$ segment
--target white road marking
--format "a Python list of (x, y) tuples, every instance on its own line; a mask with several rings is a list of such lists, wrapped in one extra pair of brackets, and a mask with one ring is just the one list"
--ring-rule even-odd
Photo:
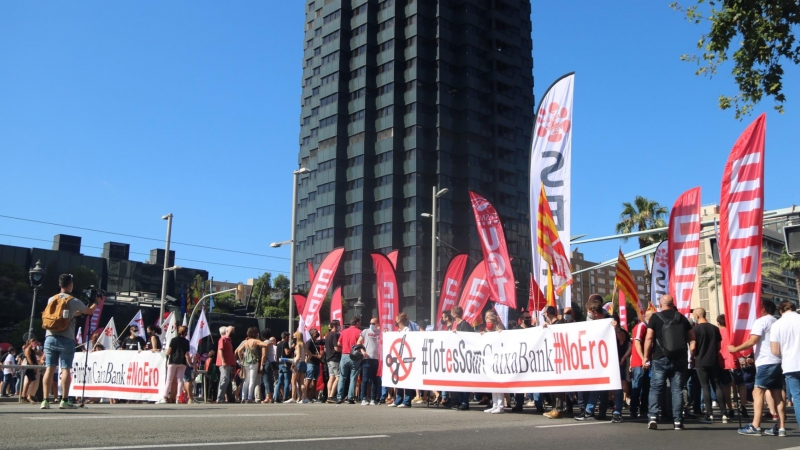
[(295, 438), (289, 439), (233, 442), (211, 442), (191, 443), (169, 444), (140, 445), (124, 446), (98, 447), (80, 447), (64, 449), (51, 449), (54, 450), (119, 450), (138, 449), (161, 448), (201, 447), (233, 445), (248, 445), (267, 444), (288, 443), (329, 441), (344, 440), (354, 440), (388, 438), (390, 435), (372, 435), (370, 436), (351, 436), (335, 437), (313, 438), (299, 439)]
[(108, 415), (86, 414), (70, 414), (48, 415), (43, 414), (38, 416), (34, 416), (24, 417), (24, 419), (35, 420), (82, 420), (87, 418), (98, 419), (153, 419), (176, 418), (201, 418), (230, 417), (265, 417), (288, 416), (306, 416), (309, 414), (297, 413), (275, 413), (273, 414), (184, 414), (168, 415), (164, 414), (154, 415)]
[(613, 422), (607, 421), (609, 422), (603, 421), (593, 421), (595, 422), (573, 423), (569, 424), (549, 425), (539, 426), (535, 426), (535, 428), (551, 428), (564, 427), (579, 426), (592, 425), (609, 424)]

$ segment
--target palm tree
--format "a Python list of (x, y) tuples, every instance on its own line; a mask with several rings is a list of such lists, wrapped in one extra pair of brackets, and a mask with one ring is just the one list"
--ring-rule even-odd
[(798, 295), (798, 299), (800, 302), (800, 258), (793, 255), (789, 255), (784, 248), (783, 252), (780, 256), (777, 261), (779, 268), (784, 271), (791, 273), (795, 278), (795, 282), (796, 288)]
[[(615, 227), (617, 234), (625, 234), (637, 231), (643, 231), (658, 228), (662, 228), (667, 226), (666, 217), (669, 213), (668, 208), (661, 205), (657, 201), (652, 201), (642, 196), (637, 195), (633, 203), (623, 202), (623, 210), (620, 215), (620, 221)], [(646, 235), (638, 236), (639, 246), (643, 248), (666, 239), (666, 232)], [(647, 288), (645, 296), (650, 302), (650, 273), (646, 256), (643, 256), (645, 276), (645, 280)], [(628, 239), (623, 239), (624, 243)]]

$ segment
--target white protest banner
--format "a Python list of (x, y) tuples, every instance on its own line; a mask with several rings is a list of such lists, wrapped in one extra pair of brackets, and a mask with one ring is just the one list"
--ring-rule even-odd
[(617, 353), (616, 338), (611, 319), (499, 332), (480, 333), (442, 331), (430, 332), (388, 332), (383, 335), (383, 386), (388, 388), (425, 389), (452, 391), (507, 392), (549, 392), (615, 390), (621, 387), (619, 359)]
[(160, 352), (144, 352), (113, 350), (90, 352), (88, 358), (88, 366), (85, 366), (85, 355), (75, 357), (73, 363), (73, 379), (69, 395), (77, 397), (82, 396), (84, 385), (84, 376), (85, 368), (89, 367), (86, 373), (86, 397), (97, 397), (144, 401), (157, 401), (164, 397), (166, 366), (166, 356)]

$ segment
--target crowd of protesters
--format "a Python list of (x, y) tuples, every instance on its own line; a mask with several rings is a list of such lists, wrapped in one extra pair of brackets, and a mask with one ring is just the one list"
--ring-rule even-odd
[[(308, 330), (309, 340), (301, 333), (275, 335), (268, 329), (249, 328), (243, 341), (234, 347), (234, 327), (221, 327), (216, 347), (206, 354), (190, 355), (186, 326), (178, 328), (178, 336), (165, 344), (168, 362), (167, 385), (172, 387), (160, 403), (197, 403), (197, 396), (214, 403), (327, 403), (408, 408), (416, 403), (468, 412), (476, 403), (487, 413), (523, 412), (525, 406), (550, 419), (573, 418), (578, 421), (609, 420), (613, 423), (623, 422), (623, 417), (645, 420), (649, 429), (657, 429), (659, 423), (669, 423), (677, 430), (682, 430), (686, 420), (707, 424), (745, 419), (746, 426), (737, 431), (744, 435), (786, 436), (786, 410), (800, 394), (800, 318), (793, 303), (762, 301), (749, 336), (737, 346), (730, 343), (724, 314), (711, 323), (702, 307), (694, 309), (689, 318), (678, 312), (670, 295), (660, 297), (660, 311), (648, 310), (641, 319), (624, 325), (604, 308), (603, 298), (594, 294), (584, 303), (585, 320), (612, 319), (617, 342), (621, 389), (610, 391), (506, 394), (426, 391), (384, 388), (381, 382), (381, 334), (387, 330), (375, 317), (363, 328), (359, 317), (353, 317), (347, 327), (333, 320), (323, 335), (315, 327)], [(31, 338), (18, 354), (13, 348), (0, 357), (5, 366), (0, 394), (4, 396), (21, 393), (24, 400), (31, 403), (42, 379), (45, 398), (41, 408), (48, 408), (49, 393), (67, 410), (75, 405), (55, 393), (68, 386), (74, 342), (68, 342), (69, 329), (60, 336), (48, 334), (44, 344)], [(456, 307), (442, 313), (438, 329), (466, 332), (488, 333), (539, 326), (555, 327), (582, 319), (571, 307), (559, 313), (553, 306), (540, 312), (522, 311), (515, 323), (504, 324), (494, 308), (486, 311), (481, 325), (475, 328), (463, 319), (463, 309)], [(122, 343), (122, 350), (162, 351), (161, 330), (153, 325), (147, 328), (147, 340), (141, 338), (135, 325)], [(396, 317), (395, 328), (403, 333), (422, 330), (403, 312)], [(93, 308), (76, 301), (70, 314), (90, 314)], [(36, 369), (16, 370), (12, 365), (46, 364), (45, 374)], [(71, 278), (61, 278), (62, 295), (71, 291)], [(61, 384), (57, 383), (55, 368), (61, 364)], [(752, 416), (747, 403), (752, 402)]]

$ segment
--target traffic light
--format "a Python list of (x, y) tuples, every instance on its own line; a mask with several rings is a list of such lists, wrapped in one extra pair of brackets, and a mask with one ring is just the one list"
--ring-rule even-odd
[(788, 225), (783, 228), (783, 230), (785, 241), (785, 245), (787, 253), (791, 255), (796, 255), (800, 254), (800, 225)]

